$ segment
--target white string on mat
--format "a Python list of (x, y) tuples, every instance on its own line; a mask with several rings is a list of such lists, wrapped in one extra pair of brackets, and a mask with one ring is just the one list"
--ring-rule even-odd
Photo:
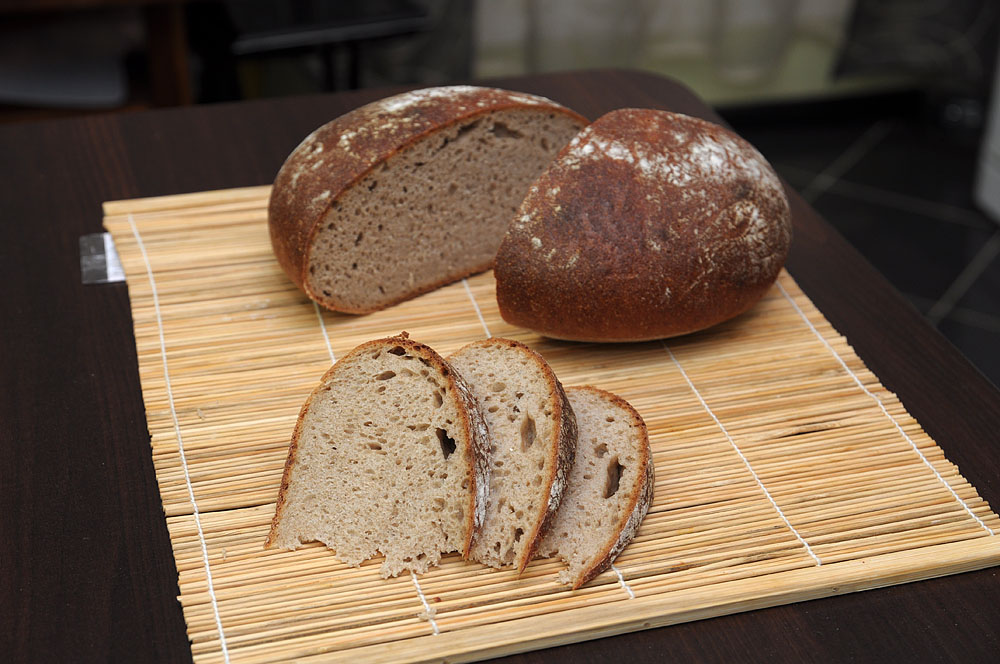
[(324, 340), (332, 363), (336, 364), (336, 358), (334, 353), (332, 347), (322, 313), (317, 303), (313, 300), (313, 305), (322, 331)]
[(997, 534), (975, 514), (965, 500), (961, 498), (948, 482), (938, 471), (896, 420), (888, 411), (879, 397), (869, 390), (849, 367), (839, 354), (817, 329), (785, 289), (780, 282), (776, 282), (779, 289), (813, 333), (823, 344), (834, 357), (847, 374), (851, 377), (864, 393), (874, 400), (883, 414), (890, 420), (897, 430), (908, 443), (921, 460), (934, 474), (939, 481), (961, 505), (964, 509), (976, 522), (980, 526), (991, 535)]
[(628, 595), (630, 599), (635, 599), (635, 595), (633, 591), (624, 578), (623, 574), (618, 567), (611, 563), (611, 569), (614, 571), (618, 578), (619, 583), (622, 588)]
[(474, 308), (478, 318), (488, 338), (492, 336), (479, 307), (474, 297), (466, 278), (463, 277), (462, 282), (466, 292)]
[(229, 663), (230, 659), (221, 619), (217, 598), (215, 593), (207, 546), (187, 462), (169, 375), (162, 318), (155, 279), (149, 258), (143, 241), (131, 213), (128, 213), (128, 221), (144, 261), (147, 274), (151, 289), (158, 330), (165, 385), (183, 472), (201, 547), (208, 591), (219, 636), (221, 650), (225, 663)]
[(430, 606), (420, 586), (415, 573), (411, 571), (410, 574), (413, 584), (420, 599), (424, 607), (426, 617), (432, 628), (434, 635), (438, 635), (440, 632), (434, 616), (435, 611)]
[(726, 437), (763, 493), (782, 520), (818, 566), (823, 564), (821, 560), (815, 553), (806, 541), (794, 527), (765, 486), (760, 478), (729, 432), (709, 406), (667, 344), (661, 340), (662, 345), (700, 403)]

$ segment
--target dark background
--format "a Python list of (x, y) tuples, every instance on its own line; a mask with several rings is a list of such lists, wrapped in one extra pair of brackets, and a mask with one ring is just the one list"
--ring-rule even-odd
[(487, 77), (594, 67), (638, 68), (677, 78), (689, 86), (766, 155), (778, 171), (996, 385), (1000, 379), (1000, 225), (975, 202), (974, 187), (996, 62), (998, 3), (982, 0), (933, 3), (904, 0), (758, 0), (685, 3), (674, 0), (508, 0), (486, 3), (463, 0), (436, 0), (159, 2), (155, 0), (0, 0), (0, 122), (13, 123), (60, 117), (402, 84), (431, 85)]

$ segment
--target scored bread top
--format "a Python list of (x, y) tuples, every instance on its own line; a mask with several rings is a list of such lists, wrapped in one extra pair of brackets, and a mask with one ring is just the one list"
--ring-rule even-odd
[(305, 541), (319, 539), (335, 550), (341, 561), (356, 565), (378, 552), (386, 554), (382, 575), (394, 575), (405, 569), (421, 573), (451, 549), (467, 556), (475, 533), (483, 523), (489, 486), (490, 441), (487, 426), (466, 382), (434, 351), (404, 335), (364, 343), (339, 360), (326, 374), (302, 407), (293, 433), (266, 547), (294, 548)]
[(521, 573), (532, 558), (536, 548), (552, 522), (563, 497), (576, 450), (577, 426), (573, 410), (560, 383), (544, 358), (528, 347), (514, 340), (495, 337), (469, 344), (450, 356), (449, 360), (470, 384), (487, 421), (493, 443), (491, 486), (486, 519), (472, 546), (470, 558), (494, 567), (513, 565)]
[(777, 175), (759, 152), (736, 134), (718, 125), (685, 115), (650, 109), (621, 109), (606, 114), (579, 133), (557, 156), (529, 190), (498, 251), (495, 264), (498, 306), (505, 321), (557, 338), (587, 341), (640, 341), (683, 334), (702, 329), (745, 311), (772, 285), (783, 264), (791, 242), (791, 219), (787, 200)]
[(279, 263), (288, 276), (314, 300), (322, 300), (308, 289), (308, 252), (323, 216), (343, 192), (359, 181), (377, 165), (431, 133), (464, 121), (493, 112), (508, 109), (538, 109), (572, 118), (583, 126), (588, 121), (576, 113), (544, 97), (492, 88), (459, 85), (414, 90), (370, 103), (339, 117), (315, 130), (296, 147), (286, 160), (276, 176), (268, 207), (269, 230), (273, 249)]
[(590, 386), (566, 388), (577, 415), (579, 431), (577, 456), (563, 503), (553, 525), (539, 546), (538, 553), (543, 556), (557, 555), (568, 563), (568, 569), (559, 574), (560, 581), (578, 588), (608, 567), (634, 537), (652, 502), (655, 478), (647, 430), (643, 419), (628, 402), (615, 394)]

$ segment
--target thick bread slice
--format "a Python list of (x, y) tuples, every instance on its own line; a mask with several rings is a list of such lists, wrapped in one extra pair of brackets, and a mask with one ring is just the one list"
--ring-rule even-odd
[(778, 176), (755, 147), (724, 127), (693, 117), (651, 109), (619, 109), (602, 116), (575, 137), (530, 188), (499, 249), (495, 266), (497, 303), (505, 321), (555, 338), (607, 342), (648, 340), (691, 333), (745, 312), (774, 284), (790, 247), (792, 225), (788, 203)]
[(562, 498), (575, 453), (577, 432), (575, 416), (560, 383), (544, 359), (525, 345), (509, 339), (492, 338), (466, 345), (448, 359), (468, 381), (483, 411), (493, 440), (491, 489), (484, 524), (471, 549), (470, 558), (494, 567), (513, 565), (521, 572), (531, 559), (542, 536), (551, 523)]
[(562, 504), (552, 527), (539, 546), (538, 554), (546, 557), (557, 556), (568, 563), (568, 569), (559, 573), (559, 581), (578, 588), (608, 567), (634, 537), (652, 501), (654, 485), (654, 471), (646, 427), (640, 415), (621, 397), (592, 386), (566, 388), (567, 394), (577, 416), (579, 432), (576, 460)]
[(330, 310), (366, 314), (490, 267), (510, 221), (532, 182), (555, 155), (587, 123), (583, 117), (545, 98), (509, 91), (468, 85), (417, 90), (377, 101), (350, 112), (317, 129), (292, 152), (276, 176), (268, 211), (271, 241), (280, 266), (309, 297)]
[(291, 441), (274, 517), (265, 547), (295, 548), (305, 542), (319, 540), (334, 550), (339, 560), (355, 566), (381, 552), (385, 557), (381, 570), (383, 576), (394, 576), (405, 570), (422, 574), (445, 553), (457, 550), (467, 557), (472, 539), (483, 522), (489, 481), (489, 435), (484, 419), (465, 381), (431, 348), (401, 336), (364, 343), (339, 360), (323, 377), (302, 408)]

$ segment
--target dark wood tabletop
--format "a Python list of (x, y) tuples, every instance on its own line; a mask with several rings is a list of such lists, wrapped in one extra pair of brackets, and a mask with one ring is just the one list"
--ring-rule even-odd
[[(126, 285), (81, 285), (78, 237), (101, 231), (102, 201), (270, 183), (286, 155), (313, 128), (356, 106), (398, 90), (368, 91), (102, 116), (0, 127), (0, 267), (2, 351), (0, 358), (0, 649), (6, 662), (191, 661), (178, 594), (177, 577), (153, 471)], [(1000, 579), (997, 568), (644, 631), (508, 657), (518, 662), (801, 661), (1000, 662)], [(888, 388), (892, 390), (995, 510), (1000, 504), (1000, 393), (909, 305), (888, 283), (795, 193), (790, 191), (794, 220), (794, 243), (787, 265), (797, 282)], [(594, 119), (608, 110), (628, 106), (662, 108), (718, 120), (711, 109), (678, 83), (654, 75), (623, 71), (599, 71), (523, 77), (490, 83), (546, 95)]]

